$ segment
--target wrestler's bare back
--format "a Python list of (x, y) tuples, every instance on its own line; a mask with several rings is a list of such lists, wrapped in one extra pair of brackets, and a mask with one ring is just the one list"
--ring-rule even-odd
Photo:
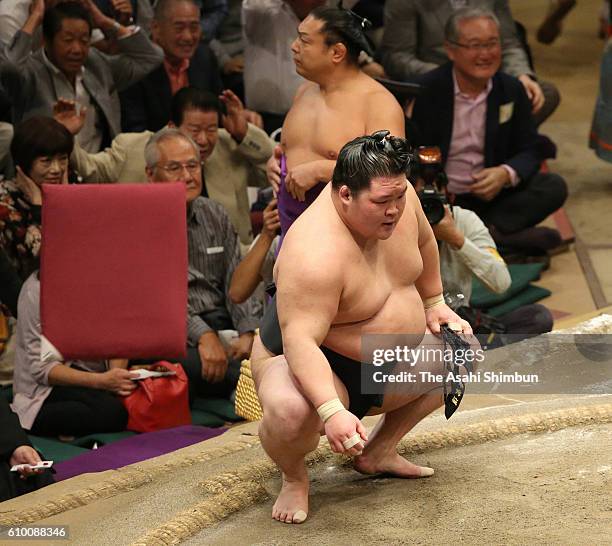
[(331, 198), (331, 186), (327, 186), (316, 200), (296, 221), (286, 236), (275, 266), (275, 280), (280, 287), (286, 282), (294, 285), (297, 291), (304, 282), (303, 271), (316, 264), (330, 275), (340, 275), (343, 284), (337, 313), (322, 345), (356, 360), (361, 359), (361, 336), (366, 333), (375, 334), (410, 333), (422, 335), (425, 331), (425, 318), (422, 300), (414, 285), (423, 270), (423, 263), (419, 248), (419, 202), (412, 187), (408, 182), (404, 212), (389, 239), (375, 241), (370, 248), (362, 250), (338, 215)]
[(404, 117), (401, 108), (393, 96), (382, 85), (363, 73), (357, 72), (356, 76), (345, 80), (335, 89), (322, 93), (318, 84), (310, 82), (305, 83), (299, 89), (283, 126), (281, 143), (287, 158), (287, 164), (290, 169), (297, 165), (310, 161), (325, 159), (335, 161), (342, 146), (354, 138), (383, 129), (390, 130), (392, 135), (404, 136)]

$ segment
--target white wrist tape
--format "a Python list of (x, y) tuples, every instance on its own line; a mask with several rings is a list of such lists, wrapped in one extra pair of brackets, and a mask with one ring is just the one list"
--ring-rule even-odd
[(446, 303), (442, 294), (439, 294), (439, 295), (424, 299), (423, 301), (425, 310), (427, 310), (439, 305)]
[(331, 417), (337, 413), (346, 409), (343, 405), (339, 398), (334, 398), (322, 404), (317, 408), (317, 412), (324, 423), (328, 421)]

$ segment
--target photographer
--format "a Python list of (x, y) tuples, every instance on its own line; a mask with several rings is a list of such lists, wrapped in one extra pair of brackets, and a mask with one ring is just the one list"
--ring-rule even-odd
[[(487, 228), (477, 214), (469, 210), (456, 206), (450, 207), (446, 204), (447, 195), (446, 178), (442, 170), (440, 150), (436, 148), (420, 148), (418, 154), (419, 172), (426, 177), (419, 177), (415, 186), (421, 202), (425, 201), (424, 208), (439, 246), (441, 276), (446, 293), (452, 296), (463, 294), (465, 305), (469, 306), (472, 287), (472, 275), (476, 276), (487, 288), (496, 293), (502, 293), (510, 287), (511, 279), (507, 266), (497, 251), (496, 245)], [(506, 344), (511, 341), (519, 341), (519, 335), (531, 336), (550, 331), (552, 327), (552, 315), (546, 307), (537, 304), (523, 306), (494, 320), (493, 328), (513, 336), (509, 337), (499, 336), (495, 345)], [(486, 322), (492, 318), (477, 312), (478, 320), (482, 319)], [(457, 314), (466, 317), (460, 307)], [(474, 323), (472, 326), (478, 334), (478, 325)], [(423, 191), (426, 186), (428, 191)]]

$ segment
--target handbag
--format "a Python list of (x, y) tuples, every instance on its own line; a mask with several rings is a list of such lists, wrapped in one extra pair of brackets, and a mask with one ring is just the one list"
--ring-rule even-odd
[(128, 414), (128, 420), (127, 429), (138, 432), (148, 432), (185, 425), (191, 425), (191, 415), (189, 406), (188, 381), (186, 374), (181, 365), (162, 361), (146, 367), (150, 371), (165, 372), (171, 371), (175, 374), (159, 377), (150, 377), (138, 381), (138, 388), (122, 400)]

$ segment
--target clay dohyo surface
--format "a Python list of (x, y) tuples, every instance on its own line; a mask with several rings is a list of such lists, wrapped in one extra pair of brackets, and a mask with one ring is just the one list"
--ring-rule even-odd
[(313, 482), (309, 520), (301, 525), (287, 525), (271, 520), (270, 514), (279, 479), (270, 480), (265, 484), (271, 496), (268, 501), (236, 514), (217, 526), (200, 533), (184, 543), (189, 545), (204, 544), (226, 545), (235, 544), (278, 545), (301, 544), (441, 544), (445, 543), (566, 544), (608, 544), (612, 531), (611, 473), (612, 469), (612, 424), (571, 428), (542, 434), (526, 434), (495, 442), (471, 446), (438, 450), (412, 457), (416, 462), (434, 467), (437, 473), (431, 478), (416, 480), (365, 477), (351, 470), (331, 466), (319, 468), (312, 474)]
[[(68, 525), (71, 544), (103, 545), (220, 544), (437, 544), (451, 542), (494, 544), (604, 544), (612, 534), (612, 508), (610, 476), (612, 465), (612, 396), (586, 389), (586, 393), (522, 395), (467, 395), (459, 411), (448, 423), (438, 411), (423, 421), (399, 443), (401, 453), (418, 464), (432, 466), (437, 473), (431, 478), (418, 480), (370, 478), (357, 473), (330, 452), (324, 440), (313, 457), (309, 520), (299, 527), (272, 521), (271, 508), (280, 484), (279, 474), (258, 443), (256, 423), (241, 425), (212, 440), (153, 459), (108, 472), (80, 476), (1, 504), (0, 524)], [(570, 332), (610, 334), (612, 317), (605, 316), (583, 323)], [(587, 372), (598, 369), (583, 353), (567, 347), (578, 361), (591, 364), (580, 367), (579, 380), (588, 387), (600, 377)], [(531, 355), (542, 340), (535, 338), (512, 348), (511, 354)], [(368, 429), (377, 421), (376, 417), (364, 420)], [(563, 357), (556, 364), (565, 368)]]

